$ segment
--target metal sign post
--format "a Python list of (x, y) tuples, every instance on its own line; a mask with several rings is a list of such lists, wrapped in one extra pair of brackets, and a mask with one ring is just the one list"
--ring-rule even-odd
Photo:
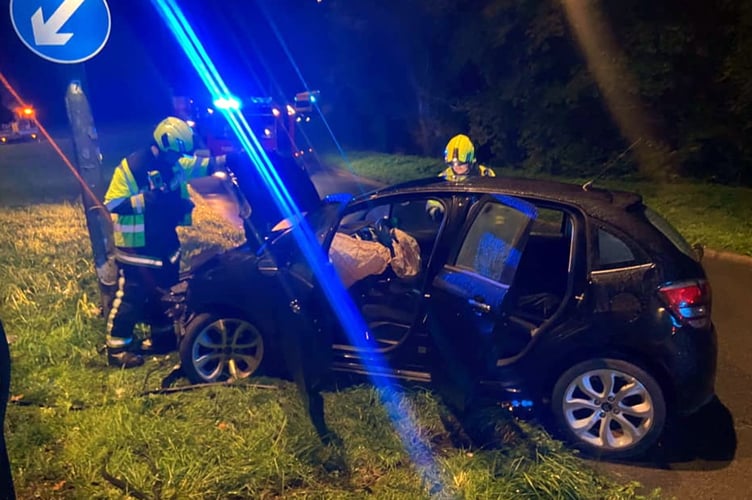
[(33, 52), (44, 59), (57, 63), (73, 65), (71, 73), (78, 75), (68, 86), (66, 93), (66, 107), (76, 154), (76, 163), (82, 182), (82, 198), (101, 295), (102, 314), (107, 315), (116, 287), (117, 269), (113, 256), (112, 232), (109, 215), (101, 202), (106, 188), (101, 169), (102, 158), (98, 144), (98, 138), (91, 110), (80, 80), (84, 72), (82, 62), (90, 59), (101, 51), (109, 38), (111, 27), (110, 10), (105, 0), (10, 0), (10, 9), (13, 27), (22, 42)]

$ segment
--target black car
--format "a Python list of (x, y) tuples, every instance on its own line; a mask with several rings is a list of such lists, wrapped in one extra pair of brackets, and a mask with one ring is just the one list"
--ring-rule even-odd
[[(242, 247), (213, 256), (195, 268), (175, 290), (188, 312), (180, 347), (183, 369), (194, 383), (245, 378), (279, 363), (279, 340), (282, 329), (307, 325), (301, 335), (332, 335), (334, 370), (456, 386), (461, 391), (473, 387), (504, 400), (530, 401), (549, 407), (564, 437), (583, 450), (610, 459), (638, 454), (656, 442), (669, 415), (694, 413), (713, 397), (717, 350), (709, 286), (697, 252), (662, 218), (644, 204), (640, 195), (540, 180), (479, 177), (457, 182), (431, 178), (388, 187), (354, 198), (348, 195), (329, 197), (306, 215), (306, 222), (270, 234), (261, 248)], [(329, 260), (318, 268), (332, 268), (331, 247), (336, 235), (369, 240), (397, 228), (419, 247), (418, 272), (402, 277), (390, 268), (352, 283), (333, 305), (332, 284), (310, 265), (310, 251), (302, 251), (300, 236), (305, 226)], [(366, 325), (364, 330), (340, 327), (351, 303)]]

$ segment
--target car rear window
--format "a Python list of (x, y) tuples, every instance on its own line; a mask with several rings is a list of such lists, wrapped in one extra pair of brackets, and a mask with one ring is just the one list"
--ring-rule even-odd
[(662, 233), (665, 237), (671, 241), (673, 245), (683, 253), (695, 260), (699, 260), (697, 255), (693, 248), (679, 232), (664, 218), (659, 214), (647, 206), (644, 212), (646, 217), (651, 224)]
[(613, 234), (601, 228), (598, 231), (598, 262), (595, 268), (602, 269), (611, 269), (635, 264), (636, 260), (633, 252), (625, 242)]

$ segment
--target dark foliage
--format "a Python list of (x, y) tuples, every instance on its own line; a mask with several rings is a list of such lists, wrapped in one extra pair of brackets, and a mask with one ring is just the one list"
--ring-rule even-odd
[(441, 0), (363, 1), (331, 0), (295, 12), (309, 20), (316, 8), (317, 39), (324, 57), (307, 60), (308, 74), (320, 74), (325, 97), (329, 95), (328, 114), (336, 135), (350, 147), (439, 155), (446, 139), (456, 131), (468, 131), (480, 147), (480, 158), (496, 166), (511, 166), (548, 173), (591, 174), (624, 151), (636, 139), (621, 127), (618, 113), (639, 115), (637, 135), (661, 157), (627, 156), (612, 167), (610, 175), (635, 171), (652, 177), (657, 172), (740, 184), (752, 184), (752, 58), (748, 49), (752, 40), (752, 4), (730, 0), (720, 2), (631, 0), (592, 4), (600, 9), (598, 29), (612, 40), (617, 52), (609, 54), (610, 78), (621, 86), (628, 103), (608, 104), (609, 83), (598, 81), (565, 13), (568, 3), (549, 0)]

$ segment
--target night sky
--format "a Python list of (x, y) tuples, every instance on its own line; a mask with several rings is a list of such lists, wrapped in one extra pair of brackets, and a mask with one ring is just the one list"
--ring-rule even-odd
[[(9, 0), (4, 0), (0, 13), (0, 70), (16, 88), (22, 97), (38, 109), (40, 120), (49, 126), (66, 124), (64, 98), (67, 82), (82, 77), (97, 123), (116, 123), (154, 121), (170, 111), (172, 93), (204, 98), (202, 84), (149, 0), (108, 0), (112, 21), (112, 30), (106, 46), (98, 55), (83, 64), (71, 65), (48, 62), (30, 51), (18, 38), (9, 19)], [(259, 2), (255, 0), (225, 0), (221, 2), (182, 0), (180, 4), (231, 88), (240, 96), (271, 95), (278, 99), (289, 99), (303, 87), (291, 61), (285, 54), (271, 27), (275, 26), (295, 58), (299, 56), (299, 47), (311, 47), (311, 40), (315, 40), (316, 23), (309, 16), (316, 13), (314, 0), (276, 0)], [(311, 23), (294, 22), (301, 17), (311, 19)], [(306, 79), (315, 84), (315, 75), (306, 75)]]

